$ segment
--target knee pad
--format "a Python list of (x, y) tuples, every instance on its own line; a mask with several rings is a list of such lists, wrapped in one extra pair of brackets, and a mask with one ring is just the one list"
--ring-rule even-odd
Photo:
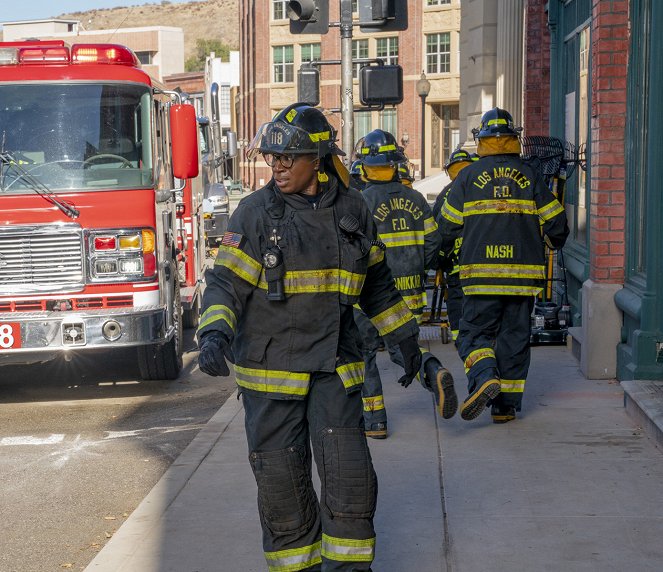
[(258, 505), (264, 524), (275, 536), (303, 532), (311, 528), (315, 522), (318, 512), (318, 504), (311, 480), (304, 446), (293, 446), (281, 450), (266, 452), (251, 452), (249, 458), (258, 487)]
[(333, 516), (349, 518), (372, 518), (375, 512), (377, 495), (377, 479), (363, 430), (358, 428), (324, 428), (321, 433), (323, 461), (324, 503)]

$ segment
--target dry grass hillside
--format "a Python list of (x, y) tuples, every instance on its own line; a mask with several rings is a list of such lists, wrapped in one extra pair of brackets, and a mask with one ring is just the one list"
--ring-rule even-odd
[(181, 27), (184, 31), (185, 47), (185, 60), (194, 54), (197, 39), (217, 39), (236, 50), (239, 46), (239, 0), (210, 0), (170, 3), (167, 0), (161, 3), (143, 4), (105, 9), (94, 9), (89, 11), (60, 14), (56, 17), (80, 20), (85, 30), (114, 29), (122, 27), (163, 26)]

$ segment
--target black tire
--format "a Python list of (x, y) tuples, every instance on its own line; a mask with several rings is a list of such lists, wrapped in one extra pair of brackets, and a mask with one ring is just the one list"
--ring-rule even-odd
[(182, 319), (184, 329), (197, 328), (200, 322), (201, 299), (200, 294), (196, 296), (195, 301), (190, 309), (184, 309)]
[(447, 325), (443, 325), (441, 328), (441, 342), (444, 344), (448, 344), (450, 341), (450, 329)]
[(175, 286), (173, 309), (173, 318), (176, 332), (168, 343), (137, 347), (137, 353), (138, 363), (142, 379), (147, 381), (154, 380), (172, 380), (177, 379), (183, 366), (182, 352), (183, 338), (183, 320), (179, 287), (177, 282)]

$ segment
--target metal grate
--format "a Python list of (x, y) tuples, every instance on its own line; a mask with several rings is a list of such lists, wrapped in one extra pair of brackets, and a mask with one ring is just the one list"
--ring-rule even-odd
[(79, 227), (69, 228), (59, 227), (7, 228), (0, 230), (0, 294), (10, 295), (33, 293), (48, 291), (52, 292), (81, 287), (84, 282), (84, 255), (82, 233)]

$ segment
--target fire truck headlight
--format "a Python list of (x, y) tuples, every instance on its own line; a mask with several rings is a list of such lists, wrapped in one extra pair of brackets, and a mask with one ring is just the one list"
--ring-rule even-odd
[(143, 274), (143, 262), (142, 258), (123, 258), (119, 260), (119, 268), (121, 274)]
[(94, 271), (97, 276), (109, 275), (113, 275), (117, 274), (118, 270), (117, 260), (100, 259), (96, 259), (94, 263)]

